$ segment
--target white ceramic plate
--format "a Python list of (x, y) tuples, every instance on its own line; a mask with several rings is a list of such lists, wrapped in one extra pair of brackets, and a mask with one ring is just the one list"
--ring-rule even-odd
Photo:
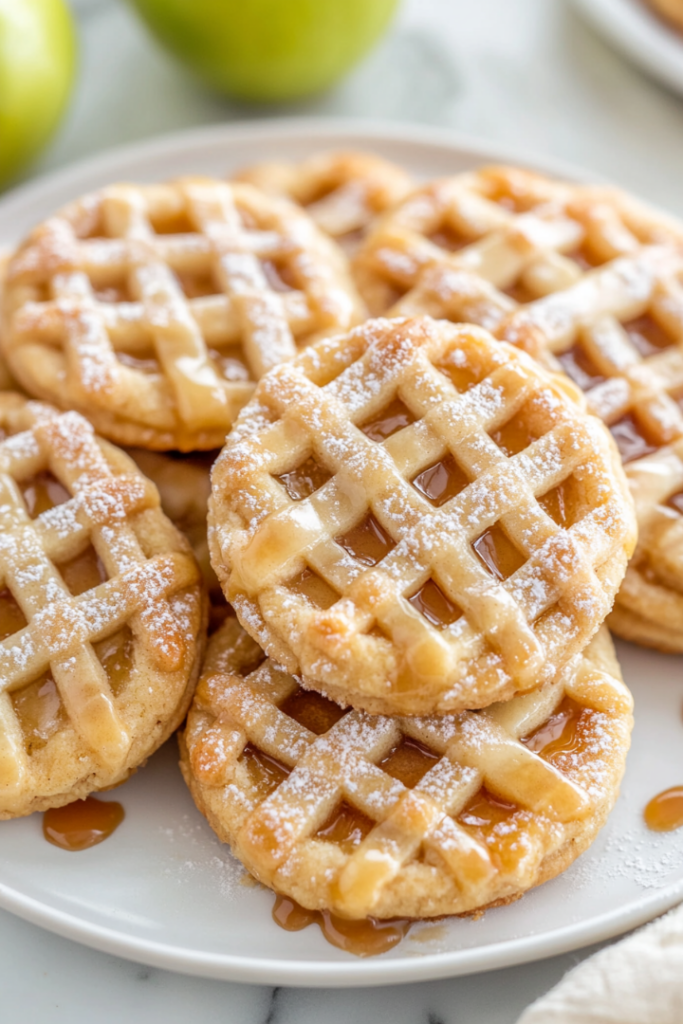
[[(93, 947), (156, 966), (219, 978), (274, 985), (343, 986), (406, 982), (486, 970), (549, 956), (613, 936), (652, 918), (683, 898), (683, 847), (680, 834), (654, 835), (641, 824), (642, 809), (652, 795), (683, 780), (683, 661), (624, 645), (619, 648), (625, 675), (636, 697), (637, 721), (622, 797), (594, 847), (563, 875), (510, 906), (487, 913), (481, 921), (454, 919), (436, 926), (420, 925), (393, 951), (373, 960), (359, 960), (326, 944), (316, 926), (294, 934), (282, 931), (271, 921), (272, 894), (243, 884), (243, 871), (195, 809), (179, 773), (174, 741), (158, 753), (146, 768), (109, 798), (123, 802), (127, 818), (111, 839), (88, 851), (70, 855), (48, 844), (42, 837), (40, 816), (0, 824), (0, 905), (28, 920)], [(342, 122), (307, 121), (204, 130), (113, 152), (17, 190), (0, 202), (0, 244), (16, 241), (37, 219), (82, 192), (114, 179), (152, 180), (186, 172), (222, 173), (261, 158), (297, 158), (324, 147), (369, 147), (423, 176), (451, 173), (494, 160), (530, 161), (479, 143), (428, 130), (347, 126)], [(545, 170), (581, 176), (579, 172), (536, 159), (530, 163)]]
[(645, 0), (575, 0), (576, 4), (601, 34), (644, 70), (674, 90), (683, 93), (683, 35), (670, 26), (646, 6)]

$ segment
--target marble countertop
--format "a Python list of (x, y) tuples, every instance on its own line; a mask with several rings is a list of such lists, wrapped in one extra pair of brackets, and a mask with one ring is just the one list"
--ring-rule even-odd
[[(343, 116), (410, 121), (437, 125), (583, 165), (682, 215), (683, 102), (643, 76), (601, 42), (565, 0), (405, 0), (391, 32), (369, 58), (333, 94), (285, 109), (257, 110), (209, 96), (156, 47), (121, 0), (72, 0), (81, 29), (81, 73), (75, 99), (62, 132), (34, 174), (57, 168), (103, 148), (186, 127), (278, 114)], [(559, 980), (564, 972), (598, 946), (533, 964), (471, 977), (390, 988), (326, 991), (257, 987), (199, 980), (137, 965), (78, 946), (0, 911), (0, 948), (6, 951), (0, 966), (2, 1002), (8, 1020), (81, 1022), (92, 1018), (103, 1024), (126, 1020), (171, 1023), (200, 1018), (203, 1024), (306, 1024), (372, 1020), (379, 1024), (512, 1024), (527, 1005)]]

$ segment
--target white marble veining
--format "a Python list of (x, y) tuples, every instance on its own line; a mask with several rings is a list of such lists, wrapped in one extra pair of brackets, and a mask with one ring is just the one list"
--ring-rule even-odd
[[(654, 84), (606, 47), (563, 0), (405, 0), (399, 16), (387, 39), (343, 85), (325, 97), (288, 108), (281, 113), (331, 115), (409, 120), (441, 125), (589, 167), (682, 214), (683, 102)], [(513, 1024), (522, 1010), (590, 950), (485, 975), (402, 987), (327, 992), (264, 988), (199, 980), (144, 967), (83, 948), (0, 912), (2, 1020), (79, 1022), (94, 1019), (102, 1024), (143, 1019), (151, 1024), (199, 1020), (204, 1024), (309, 1024), (372, 1020), (379, 1024)], [(63, 131), (35, 173), (52, 169), (106, 147), (189, 126), (274, 114), (223, 101), (206, 93), (151, 41), (124, 4), (111, 0), (75, 0), (82, 34), (81, 73), (77, 95)]]

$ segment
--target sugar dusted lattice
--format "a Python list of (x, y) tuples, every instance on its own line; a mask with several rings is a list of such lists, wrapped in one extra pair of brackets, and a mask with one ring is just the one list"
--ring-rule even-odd
[(549, 682), (570, 657), (582, 650), (609, 611), (636, 539), (633, 509), (615, 448), (600, 421), (584, 413), (561, 386), (524, 354), (478, 329), (419, 319), (370, 321), (349, 335), (321, 342), (263, 380), (214, 467), (209, 521), (212, 564), (243, 625), (274, 660), (332, 699), (374, 712), (416, 714), (480, 707)]

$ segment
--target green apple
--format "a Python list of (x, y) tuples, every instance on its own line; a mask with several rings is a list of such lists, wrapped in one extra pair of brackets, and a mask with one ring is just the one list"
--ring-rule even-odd
[(14, 177), (40, 152), (59, 122), (72, 86), (75, 62), (75, 35), (71, 16), (63, 0), (0, 0), (0, 188)]
[(361, 57), (380, 36), (397, 5), (397, 0), (131, 0), (150, 28), (167, 47), (212, 86), (223, 92), (248, 100), (263, 101), (284, 101), (319, 92), (332, 84)]

